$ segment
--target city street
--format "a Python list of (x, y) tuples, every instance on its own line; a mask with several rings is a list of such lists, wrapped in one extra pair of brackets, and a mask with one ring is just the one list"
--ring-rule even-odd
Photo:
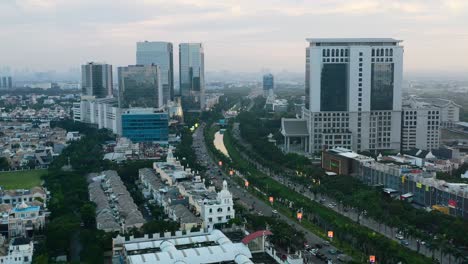
[[(299, 185), (289, 180), (289, 178), (276, 174), (272, 173), (269, 169), (264, 167), (260, 164), (243, 153), (241, 153), (243, 158), (254, 164), (258, 170), (276, 180), (276, 181), (314, 201), (318, 202), (322, 201), (322, 203), (330, 209), (359, 223), (360, 225), (365, 226), (393, 240), (400, 242), (401, 241), (394, 236), (400, 231), (396, 228), (392, 228), (367, 217), (361, 212), (361, 216), (359, 218), (359, 211), (355, 209), (347, 210), (343, 210), (344, 208), (340, 204), (340, 202), (323, 194), (319, 194), (316, 198), (307, 186)], [(425, 245), (419, 244), (419, 251), (418, 248), (418, 239), (415, 238), (405, 237), (405, 240), (409, 243), (407, 247), (424, 255), (430, 258), (433, 256), (433, 252)], [(441, 252), (440, 250), (434, 250), (434, 257), (444, 263), (455, 263), (455, 257), (452, 256), (449, 261), (449, 255), (443, 255), (441, 260)], [(233, 136), (242, 144), (247, 148), (251, 148), (240, 136), (239, 125), (237, 122), (233, 127)]]
[[(207, 150), (204, 139), (203, 132), (206, 124), (202, 124), (193, 134), (193, 146), (199, 162), (208, 168), (207, 172), (206, 179), (212, 179), (213, 183), (218, 187), (221, 188), (223, 180), (227, 180), (230, 188), (229, 189), (235, 198), (239, 198), (240, 201), (245, 204), (253, 207), (254, 212), (268, 216), (272, 216), (272, 209), (270, 205), (252, 195), (236, 183), (226, 174), (218, 168), (217, 161), (212, 160)], [(303, 227), (297, 222), (279, 213), (278, 214), (280, 218), (297, 229), (305, 233), (306, 239), (309, 245), (322, 244), (326, 241), (317, 236)], [(325, 246), (320, 252), (324, 254), (335, 262), (337, 255), (332, 255), (327, 251), (331, 249), (338, 250), (332, 246)], [(313, 261), (308, 263), (324, 263), (323, 261), (313, 257)]]

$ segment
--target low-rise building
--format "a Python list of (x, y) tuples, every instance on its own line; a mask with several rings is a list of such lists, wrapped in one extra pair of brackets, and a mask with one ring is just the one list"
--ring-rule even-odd
[(25, 202), (27, 203), (38, 202), (42, 204), (47, 201), (47, 190), (41, 187), (34, 187), (30, 189), (4, 190), (0, 189), (0, 204), (7, 204), (13, 207)]
[(245, 243), (234, 243), (224, 234), (218, 230), (212, 230), (207, 232), (202, 230), (197, 232), (185, 232), (177, 231), (173, 237), (171, 233), (158, 234), (146, 235), (142, 238), (137, 238), (131, 237), (127, 239), (118, 235), (113, 241), (113, 248), (114, 256), (119, 259), (123, 259), (126, 264), (141, 264), (145, 263), (160, 264), (218, 263), (253, 264), (252, 259), (252, 254), (247, 244), (250, 240)]
[(105, 171), (98, 175), (90, 175), (91, 182), (88, 187), (90, 200), (96, 204), (96, 218), (97, 228), (106, 232), (117, 231), (121, 231), (125, 232), (131, 228), (139, 228), (146, 222), (125, 186), (118, 175), (116, 171)]
[(11, 264), (27, 264), (32, 263), (32, 261), (34, 246), (33, 242), (29, 239), (23, 238), (17, 238), (10, 240), (10, 242), (5, 250), (0, 250), (0, 252), (6, 252), (6, 254), (0, 254), (0, 263)]
[(227, 182), (223, 180), (223, 188), (217, 195), (216, 199), (208, 200), (210, 199), (204, 199), (201, 208), (201, 218), (203, 219), (204, 227), (208, 229), (212, 229), (215, 224), (227, 223), (228, 222), (235, 217), (234, 203), (233, 202), (232, 195), (228, 189)]
[[(371, 186), (378, 186), (391, 191), (392, 195), (397, 197), (402, 200), (408, 200), (422, 207), (433, 208), (445, 208), (444, 212), (446, 212), (451, 215), (468, 219), (468, 184), (462, 183), (450, 183), (443, 180), (436, 179), (436, 172), (432, 170), (434, 162), (434, 158), (430, 161), (410, 155), (399, 155), (384, 157), (380, 155), (377, 160), (355, 153), (350, 150), (341, 149), (338, 151), (330, 150), (324, 151), (324, 156), (322, 166), (325, 170), (336, 171), (335, 168), (340, 168), (337, 173), (352, 176)], [(329, 167), (328, 162), (333, 163), (337, 164)]]
[(0, 228), (2, 235), (10, 238), (21, 237), (32, 237), (34, 230), (41, 230), (45, 227), (47, 212), (40, 206), (29, 205), (23, 201), (22, 203), (17, 205), (13, 207), (7, 204), (0, 204), (0, 212), (1, 216), (0, 221)]

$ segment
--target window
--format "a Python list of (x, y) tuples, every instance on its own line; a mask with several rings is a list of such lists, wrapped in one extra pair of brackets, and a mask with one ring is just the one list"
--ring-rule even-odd
[(359, 56), (363, 56), (363, 52), (361, 52), (360, 51)]
[(223, 211), (222, 208), (218, 208), (217, 211), (218, 212), (222, 212)]
[(212, 218), (211, 217), (207, 219), (209, 220), (207, 221), (212, 222)]
[(212, 213), (212, 208), (210, 208), (209, 211), (209, 213)]
[(231, 210), (229, 206), (227, 209), (227, 211), (230, 211)]
[(322, 56), (325, 57), (326, 57), (326, 51), (324, 48), (322, 51)]
[(222, 221), (222, 217), (218, 217), (218, 219), (217, 217), (218, 221)]
[(372, 56), (375, 56), (375, 49), (372, 49)]

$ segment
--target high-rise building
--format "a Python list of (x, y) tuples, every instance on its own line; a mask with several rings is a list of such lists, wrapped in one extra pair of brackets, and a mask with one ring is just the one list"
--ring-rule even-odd
[(6, 78), (5, 76), (3, 77), (1, 77), (0, 80), (0, 88), (6, 88), (6, 81), (7, 83)]
[(159, 108), (163, 106), (163, 94), (159, 66), (152, 64), (154, 65), (130, 65), (126, 67), (118, 67), (119, 93), (118, 99), (120, 108), (142, 107), (145, 108)]
[(269, 95), (270, 95), (274, 88), (274, 78), (272, 74), (271, 73), (263, 75), (263, 91), (264, 97), (267, 97)]
[(399, 45), (400, 40), (388, 38), (353, 38), (349, 39), (308, 39), (309, 45), (306, 50), (306, 76), (305, 80), (306, 94), (306, 103), (302, 113), (302, 120), (282, 119), (282, 132), (285, 137), (285, 150), (291, 150), (291, 138), (297, 137), (301, 138), (301, 150), (311, 153), (315, 153), (325, 148), (342, 147), (358, 151), (400, 150), (401, 140), (401, 118), (402, 102), (401, 93), (403, 57), (403, 47)]
[(150, 65), (154, 64), (160, 67), (161, 75), (160, 73), (163, 90), (163, 103), (166, 104), (169, 100), (172, 101), (174, 100), (174, 87), (173, 60), (173, 47), (172, 43), (166, 42), (153, 42), (146, 41), (142, 42), (137, 42), (136, 60), (136, 64), (141, 65)]
[(402, 112), (402, 117), (401, 146), (402, 151), (407, 151), (414, 148), (425, 150), (429, 150), (438, 149), (440, 144), (441, 110), (439, 107), (430, 103), (420, 101), (413, 97), (411, 97), (403, 101)]
[(12, 78), (13, 77), (9, 76), (7, 78), (7, 88), (12, 88), (13, 86)]
[(92, 62), (86, 64), (81, 66), (82, 72), (82, 95), (89, 96), (93, 96), (97, 98), (101, 98), (110, 97), (113, 95), (113, 86), (112, 69), (112, 65)]
[(202, 43), (181, 43), (179, 46), (179, 69), (180, 89), (180, 93), (182, 101), (182, 106), (184, 110), (191, 111), (202, 111), (205, 107), (205, 91), (204, 68), (204, 53)]

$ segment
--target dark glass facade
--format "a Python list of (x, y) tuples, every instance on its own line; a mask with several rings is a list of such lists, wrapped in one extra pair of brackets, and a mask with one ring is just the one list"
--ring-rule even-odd
[(93, 89), (93, 93), (92, 95), (96, 96), (98, 98), (103, 98), (107, 96), (108, 94), (107, 87), (104, 87), (103, 78), (103, 74), (104, 70), (102, 65), (94, 65), (91, 70), (92, 72), (92, 80), (91, 80)]
[(158, 80), (159, 76), (157, 67), (153, 65), (134, 65), (136, 66), (119, 67), (119, 106), (123, 108), (136, 107), (152, 108), (150, 107), (159, 108), (162, 104), (162, 86), (160, 89)]
[(321, 75), (321, 100), (320, 111), (348, 111), (348, 64), (342, 63), (333, 64), (327, 63), (329, 64), (323, 64)]
[(136, 114), (129, 113), (131, 114), (122, 114), (122, 136), (127, 138), (134, 142), (139, 142), (168, 141), (168, 113), (152, 113)]
[(371, 110), (393, 110), (393, 101), (394, 79), (394, 63), (373, 63), (371, 70)]

